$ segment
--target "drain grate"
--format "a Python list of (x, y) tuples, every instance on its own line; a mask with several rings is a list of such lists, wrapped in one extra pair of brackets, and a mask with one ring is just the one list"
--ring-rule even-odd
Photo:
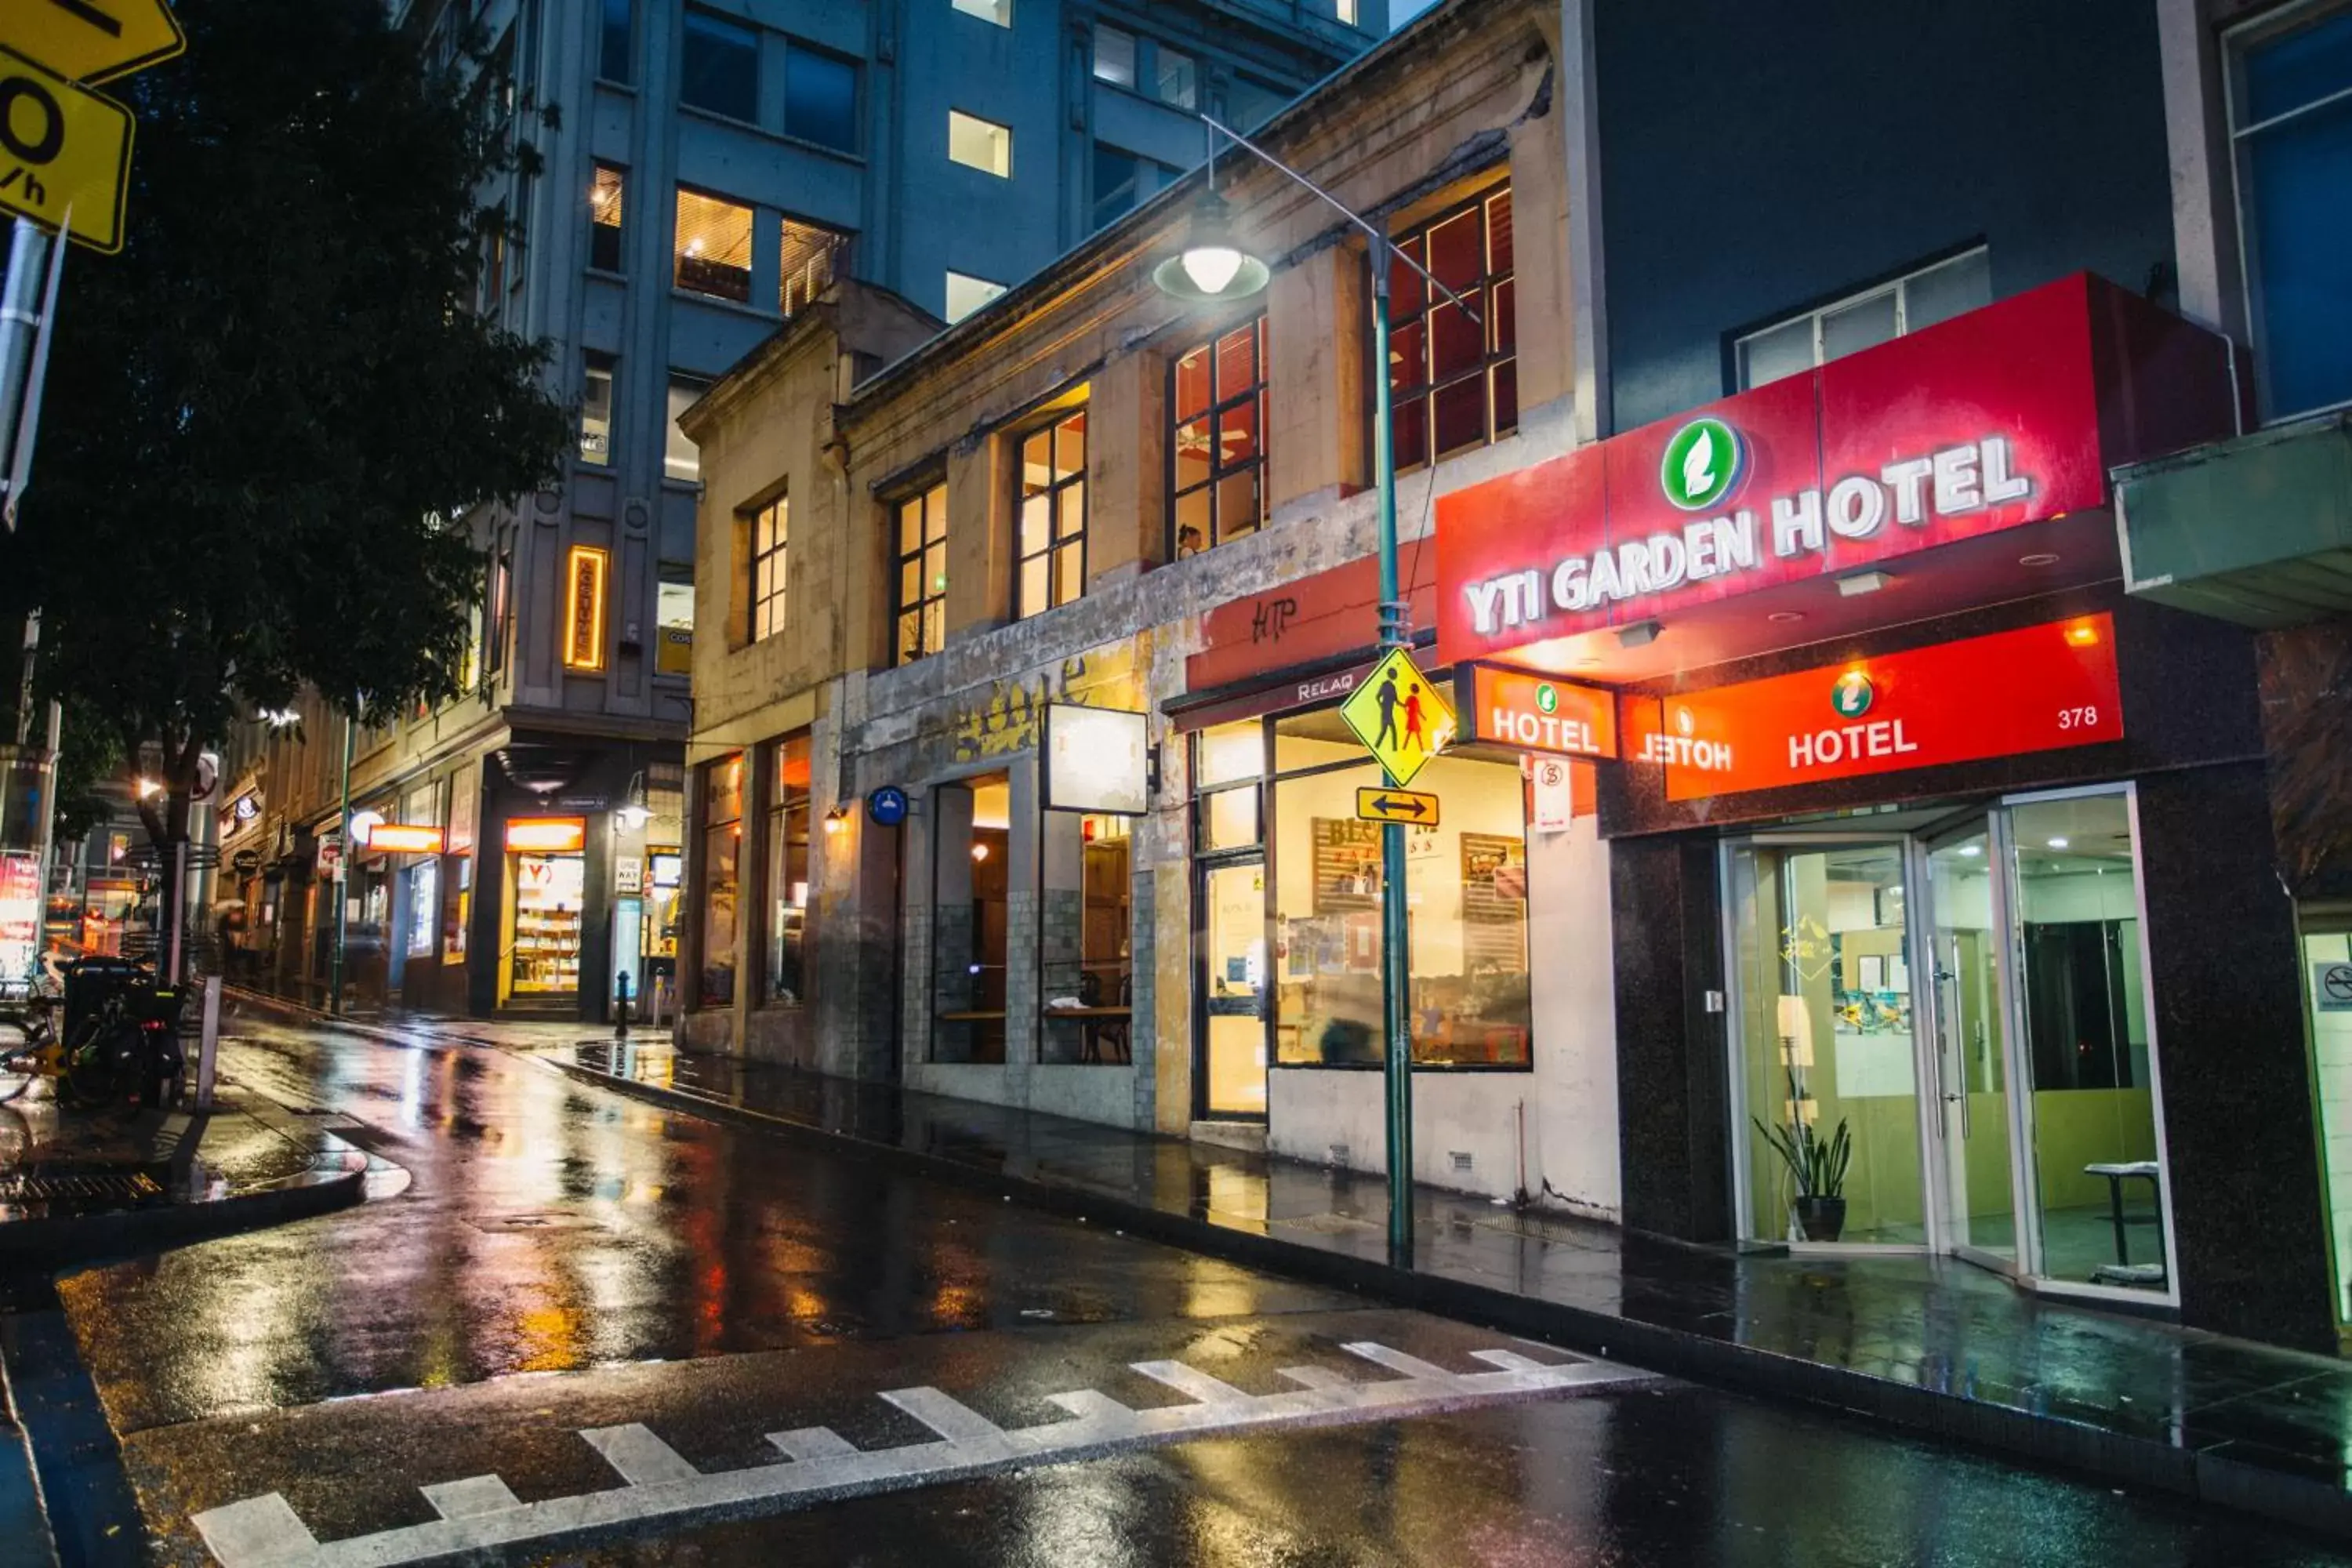
[(131, 1173), (27, 1174), (0, 1176), (0, 1201), (10, 1202), (76, 1200), (139, 1200), (163, 1195), (163, 1188), (151, 1176), (142, 1172)]

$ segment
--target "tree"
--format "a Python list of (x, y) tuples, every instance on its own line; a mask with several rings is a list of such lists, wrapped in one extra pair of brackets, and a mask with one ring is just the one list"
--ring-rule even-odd
[[(520, 135), (510, 83), (475, 38), (434, 60), (415, 26), (394, 26), (383, 0), (179, 0), (187, 53), (121, 84), (138, 119), (125, 247), (117, 257), (75, 256), (68, 265), (35, 473), (14, 538), (0, 540), (0, 612), (45, 611), (39, 687), (65, 701), (73, 723), (110, 732), (128, 768), (152, 767), (166, 790), (141, 807), (150, 838), (165, 857), (184, 839), (199, 756), (245, 706), (285, 708), (304, 683), (372, 719), (457, 693), (484, 565), (462, 518), (478, 502), (512, 500), (554, 477), (567, 430), (566, 412), (542, 387), (546, 351), (475, 310), (485, 259), (520, 242), (485, 192), (528, 183), (537, 161)], [(551, 110), (527, 129), (556, 129)]]

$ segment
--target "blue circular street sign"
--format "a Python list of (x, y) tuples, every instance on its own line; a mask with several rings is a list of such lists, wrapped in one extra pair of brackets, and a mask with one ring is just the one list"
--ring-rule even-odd
[(871, 792), (866, 800), (869, 817), (879, 826), (893, 826), (903, 822), (908, 814), (909, 803), (907, 794), (898, 786), (883, 786)]

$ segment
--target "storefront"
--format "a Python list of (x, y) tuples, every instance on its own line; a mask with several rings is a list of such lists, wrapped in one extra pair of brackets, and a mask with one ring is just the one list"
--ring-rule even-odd
[(1601, 833), (1607, 841), (1626, 1222), (1689, 1237), (1956, 1255), (2039, 1289), (2179, 1310), (2189, 1322), (2294, 1341), (2313, 1338), (2297, 1280), (2319, 1267), (2313, 1178), (2249, 1142), (2312, 1148), (2293, 989), (2294, 925), (2274, 878), (2250, 637), (2123, 596), (2107, 474), (2117, 464), (2227, 429), (2234, 417), (2227, 346), (2093, 279), (2076, 277), (1440, 500), (1438, 661), (1495, 660), (1617, 711), (1616, 757), (1595, 764)]
[(503, 827), (506, 899), (500, 951), (509, 956), (499, 972), (499, 1005), (576, 1001), (580, 994), (583, 931), (586, 897), (586, 819), (575, 816), (510, 817)]

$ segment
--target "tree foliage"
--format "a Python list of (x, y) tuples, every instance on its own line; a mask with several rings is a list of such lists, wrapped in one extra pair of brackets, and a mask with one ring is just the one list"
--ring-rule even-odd
[(380, 716), (457, 691), (483, 563), (459, 519), (478, 501), (513, 499), (553, 476), (565, 436), (565, 412), (541, 386), (544, 351), (474, 310), (483, 256), (505, 221), (482, 195), (500, 175), (526, 180), (508, 91), (470, 46), (439, 65), (381, 0), (178, 0), (188, 52), (120, 85), (138, 118), (124, 251), (68, 258), (35, 473), (14, 539), (0, 540), (0, 612), (45, 609), (39, 685), (66, 702), (70, 725), (111, 733), (128, 760), (160, 751), (170, 805), (148, 820), (160, 843), (184, 831), (185, 795), (201, 748), (225, 734), (239, 706), (284, 707), (303, 683)]

